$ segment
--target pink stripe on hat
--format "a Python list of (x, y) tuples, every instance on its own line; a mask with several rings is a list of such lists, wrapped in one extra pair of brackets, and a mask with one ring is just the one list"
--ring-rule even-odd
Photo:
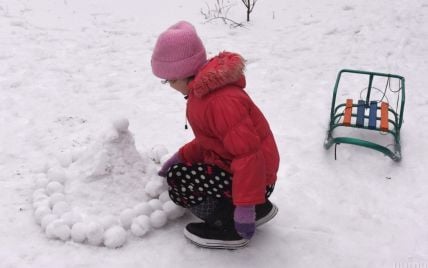
[(193, 25), (185, 21), (181, 21), (170, 27), (159, 36), (152, 55), (151, 63), (153, 74), (160, 78), (172, 80), (175, 79), (182, 79), (196, 75), (197, 71), (207, 62), (206, 52), (201, 40), (198, 36)]

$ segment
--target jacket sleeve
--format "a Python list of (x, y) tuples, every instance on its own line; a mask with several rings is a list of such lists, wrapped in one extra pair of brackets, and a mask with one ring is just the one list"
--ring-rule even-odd
[(180, 148), (179, 151), (180, 155), (185, 162), (188, 163), (195, 163), (199, 162), (203, 160), (202, 148), (201, 147), (196, 140), (197, 139), (193, 139), (193, 140), (189, 142)]
[(246, 205), (263, 203), (265, 200), (265, 165), (264, 156), (261, 149), (261, 142), (260, 138), (257, 134), (254, 124), (251, 119), (251, 100), (227, 97), (218, 97), (210, 102), (209, 106), (206, 111), (206, 119), (211, 133), (223, 143), (224, 147), (233, 157), (231, 164), (231, 169), (233, 174), (232, 185), (232, 194), (234, 205)]

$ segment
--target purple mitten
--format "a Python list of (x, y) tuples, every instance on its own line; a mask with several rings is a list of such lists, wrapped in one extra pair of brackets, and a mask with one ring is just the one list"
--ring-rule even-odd
[(180, 152), (176, 152), (173, 156), (168, 159), (162, 166), (158, 173), (159, 176), (166, 177), (169, 168), (176, 164), (184, 162), (179, 153)]
[(236, 206), (235, 210), (234, 211), (234, 216), (235, 228), (237, 232), (242, 238), (247, 239), (251, 239), (255, 231), (255, 217), (256, 219), (255, 206), (253, 205), (247, 205), (245, 206)]

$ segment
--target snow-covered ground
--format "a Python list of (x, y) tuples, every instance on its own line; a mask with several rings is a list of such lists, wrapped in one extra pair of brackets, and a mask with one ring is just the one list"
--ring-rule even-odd
[[(205, 23), (200, 12), (217, 1), (181, 0), (139, 1), (87, 0), (0, 0), (0, 267), (217, 267), (221, 266), (236, 267), (428, 267), (428, 184), (426, 180), (428, 161), (424, 155), (428, 149), (427, 134), (428, 127), (426, 81), (428, 70), (428, 3), (424, 0), (335, 1), (259, 0), (253, 12), (251, 23), (244, 28), (231, 28), (219, 22)], [(210, 57), (223, 50), (239, 52), (247, 59), (247, 90), (268, 118), (277, 140), (281, 156), (279, 179), (272, 199), (281, 209), (276, 218), (259, 229), (248, 247), (238, 251), (221, 251), (198, 249), (183, 238), (182, 229), (193, 217), (187, 215), (141, 237), (129, 234), (123, 247), (115, 249), (48, 238), (36, 221), (33, 208), (33, 193), (40, 178), (59, 159), (64, 160), (97, 143), (111, 128), (112, 120), (125, 117), (130, 121), (129, 130), (134, 136), (136, 149), (142, 154), (161, 144), (171, 152), (193, 137), (190, 130), (184, 130), (185, 117), (183, 97), (151, 75), (150, 56), (158, 34), (176, 21), (184, 19), (196, 26)], [(339, 145), (335, 161), (333, 150), (323, 150), (323, 144), (329, 117), (332, 91), (337, 72), (343, 68), (359, 69), (403, 75), (406, 79), (406, 103), (402, 133), (402, 161), (397, 163), (377, 152), (349, 145)], [(82, 210), (92, 208), (76, 196), (99, 196), (100, 191), (78, 183), (69, 188), (68, 201)], [(245, 13), (241, 1), (231, 0), (230, 19), (245, 21)], [(134, 192), (116, 192), (129, 207), (135, 200)], [(95, 211), (107, 211), (106, 204), (100, 203)], [(356, 97), (363, 88), (355, 88)], [(147, 177), (154, 175), (152, 168)], [(89, 161), (82, 166), (91, 167)]]

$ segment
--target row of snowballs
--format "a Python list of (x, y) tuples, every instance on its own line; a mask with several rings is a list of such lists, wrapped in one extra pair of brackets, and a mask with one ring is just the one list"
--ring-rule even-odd
[[(50, 239), (59, 239), (65, 241), (70, 239), (75, 242), (99, 246), (103, 245), (110, 248), (115, 248), (120, 247), (126, 242), (128, 234), (128, 230), (135, 236), (141, 237), (148, 233), (150, 230), (163, 227), (168, 221), (176, 219), (184, 215), (185, 209), (174, 204), (170, 199), (167, 191), (162, 192), (158, 197), (138, 204), (132, 208), (128, 208), (122, 211), (117, 218), (112, 215), (93, 220), (86, 219), (77, 211), (71, 208), (64, 193), (64, 185), (67, 179), (66, 174), (63, 169), (59, 167), (49, 169), (47, 173), (41, 173), (37, 174), (36, 182), (37, 188), (33, 194), (33, 203), (35, 220)], [(162, 188), (154, 182), (146, 184), (147, 190), (152, 196), (154, 192), (153, 187), (158, 191)]]

